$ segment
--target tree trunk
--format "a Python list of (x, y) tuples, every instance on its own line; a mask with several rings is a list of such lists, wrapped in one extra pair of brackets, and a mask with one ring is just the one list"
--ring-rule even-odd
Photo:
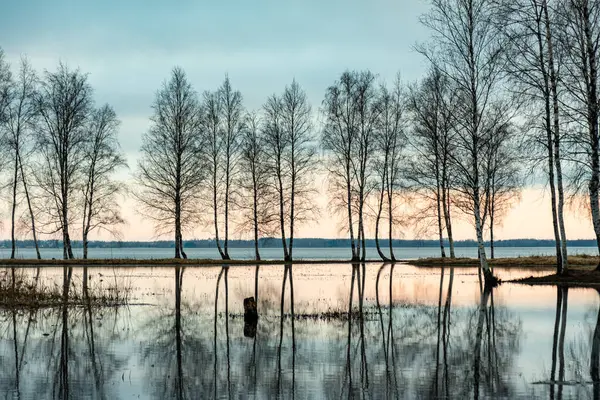
[(385, 178), (385, 171), (384, 173), (384, 177), (382, 181), (381, 190), (378, 205), (378, 209), (375, 226), (375, 239), (376, 247), (378, 254), (383, 261), (389, 261), (388, 257), (382, 252), (379, 240), (379, 231), (381, 216), (383, 208), (384, 194), (385, 190), (384, 188), (385, 186), (383, 181)]
[[(600, 253), (600, 214), (599, 195), (600, 177), (598, 123), (598, 106), (597, 83), (598, 75), (596, 61), (597, 52), (592, 39), (592, 34), (590, 23), (591, 18), (588, 3), (585, 2), (582, 8), (585, 40), (589, 77), (586, 82), (587, 96), (587, 118), (589, 137), (591, 148), (591, 175), (589, 185), (591, 211), (598, 250)], [(596, 269), (600, 271), (600, 263)]]
[[(289, 257), (286, 238), (285, 231), (285, 225), (284, 206), (283, 185), (281, 177), (281, 171), (278, 171), (279, 191), (279, 209), (280, 223), (282, 246), (283, 246), (284, 260), (287, 261)], [(280, 164), (277, 168), (281, 168)]]
[(558, 81), (554, 61), (554, 47), (550, 22), (547, 2), (543, 1), (542, 6), (544, 15), (546, 44), (548, 55), (549, 83), (552, 97), (554, 137), (553, 143), (554, 147), (554, 161), (556, 172), (558, 195), (558, 209), (557, 213), (559, 228), (561, 248), (562, 249), (560, 262), (561, 262), (560, 271), (557, 266), (557, 272), (564, 274), (568, 269), (567, 239), (564, 221), (564, 193), (562, 177), (562, 171), (560, 151), (559, 105), (557, 85)]
[(17, 156), (18, 157), (22, 181), (27, 202), (31, 220), (31, 224), (33, 236), (34, 243), (36, 251), (37, 259), (41, 259), (41, 255), (40, 253), (39, 246), (37, 238), (37, 234), (35, 226), (35, 219), (32, 206), (28, 188), (20, 155), (19, 153)]
[(453, 238), (451, 217), (450, 208), (450, 197), (448, 188), (444, 188), (442, 192), (443, 202), (444, 216), (448, 238), (450, 250), (450, 258), (455, 259), (455, 250)]
[(218, 251), (220, 255), (223, 260), (227, 260), (228, 259), (226, 255), (222, 250), (219, 238), (218, 215), (217, 189), (217, 164), (215, 160), (213, 167), (214, 168), (213, 175), (213, 211), (215, 234), (215, 239)]
[(352, 199), (351, 186), (350, 163), (348, 159), (346, 162), (346, 168), (347, 190), (347, 202), (348, 222), (348, 226), (349, 230), (350, 240), (352, 255), (352, 261), (357, 261), (359, 257), (355, 242), (354, 233), (353, 219), (352, 212)]
[(440, 186), (438, 183), (436, 197), (437, 212), (438, 232), (439, 240), (441, 255), (442, 259), (446, 257), (444, 246), (443, 235), (442, 214), (440, 201)]
[(15, 159), (14, 172), (12, 190), (12, 200), (11, 223), (11, 259), (15, 258), (16, 247), (15, 228), (16, 207), (17, 207), (16, 201), (17, 193), (18, 169), (18, 157), (16, 154)]
[[(289, 243), (288, 256), (287, 261), (291, 261), (293, 258), (293, 253), (294, 231), (295, 213), (294, 215), (295, 203), (295, 177), (294, 173), (292, 177), (291, 194), (290, 219), (290, 230)], [(294, 165), (293, 156), (292, 157), (292, 165)], [(292, 150), (293, 153), (293, 147)]]
[(230, 182), (229, 184), (230, 174), (229, 167), (230, 162), (228, 156), (227, 165), (226, 179), (225, 198), (225, 227), (224, 225), (225, 231), (224, 246), (223, 251), (226, 258), (225, 259), (229, 260), (230, 258), (228, 251), (228, 245), (229, 223), (229, 198)]
[(487, 287), (493, 287), (498, 284), (498, 280), (492, 273), (488, 264), (485, 251), (480, 210), (479, 200), (479, 188), (476, 187), (474, 191), (474, 210), (475, 224), (478, 247), (478, 252), (480, 264), (480, 268), (484, 275), (485, 285)]
[(180, 253), (184, 260), (188, 258), (186, 252), (185, 254), (184, 248), (182, 234), (181, 228), (180, 227), (179, 243), (180, 249)]
[(397, 261), (393, 249), (393, 194), (391, 185), (389, 181), (389, 173), (388, 175), (388, 187), (387, 191), (388, 203), (388, 242), (390, 254), (391, 261)]
[(254, 234), (254, 238), (255, 258), (258, 262), (261, 259), (259, 249), (259, 234), (258, 211), (258, 190), (256, 178), (254, 175), (253, 194), (253, 214)]
[(181, 214), (181, 207), (179, 191), (178, 189), (175, 198), (175, 253), (174, 257), (177, 259), (181, 259), (181, 246), (180, 242), (181, 238), (181, 220), (180, 222)]
[(491, 257), (492, 261), (495, 257), (494, 238), (494, 225), (495, 203), (495, 192), (492, 196), (492, 201), (490, 207), (490, 239)]

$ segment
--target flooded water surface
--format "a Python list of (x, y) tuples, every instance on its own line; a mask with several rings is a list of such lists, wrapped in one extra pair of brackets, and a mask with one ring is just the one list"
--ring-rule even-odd
[[(600, 398), (600, 296), (596, 290), (525, 286), (506, 283), (490, 292), (481, 292), (476, 268), (418, 268), (403, 264), (298, 265), (291, 266), (167, 268), (89, 268), (89, 292), (109, 294), (115, 302), (109, 306), (85, 300), (82, 290), (83, 271), (74, 267), (67, 293), (63, 286), (65, 276), (62, 268), (26, 269), (14, 272), (24, 284), (50, 294), (54, 289), (63, 294), (57, 303), (41, 308), (28, 305), (4, 305), (0, 311), (0, 398), (29, 399), (114, 399), (281, 398), (288, 399), (371, 398), (418, 399), (441, 398)], [(244, 298), (255, 297), (259, 316), (257, 323), (244, 319)], [(545, 273), (535, 270), (495, 270), (503, 280)], [(10, 285), (11, 270), (0, 273), (1, 281)]]

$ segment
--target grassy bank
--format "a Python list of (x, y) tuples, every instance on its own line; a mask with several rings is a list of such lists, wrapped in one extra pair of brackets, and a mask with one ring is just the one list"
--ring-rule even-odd
[[(490, 265), (497, 267), (521, 267), (547, 269), (552, 269), (556, 268), (556, 258), (548, 256), (528, 256), (525, 257), (497, 258), (488, 260)], [(472, 266), (474, 267), (479, 265), (478, 259), (472, 258), (457, 258), (453, 259), (447, 258), (425, 258), (409, 261), (409, 264), (424, 267), (457, 266), (458, 267)], [(596, 266), (600, 261), (600, 257), (584, 255), (578, 255), (576, 256), (569, 256), (568, 261), (570, 266), (583, 267), (587, 267), (591, 268)]]
[(532, 285), (530, 286), (539, 285), (566, 286), (571, 287), (592, 287), (600, 289), (600, 271), (595, 271), (595, 267), (582, 267), (578, 266), (570, 269), (566, 274), (562, 275), (553, 274), (539, 277), (530, 277), (509, 281), (508, 282)]

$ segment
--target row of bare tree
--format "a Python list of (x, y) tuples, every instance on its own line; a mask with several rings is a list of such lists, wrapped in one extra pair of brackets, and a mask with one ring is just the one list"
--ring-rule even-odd
[[(549, 182), (559, 274), (567, 270), (566, 234), (563, 211), (568, 197), (586, 194), (600, 249), (600, 171), (598, 125), (597, 46), (600, 36), (600, 2), (589, 0), (550, 1), (546, 0), (431, 0), (431, 9), (420, 21), (432, 31), (431, 40), (416, 47), (431, 65), (424, 79), (412, 85), (403, 85), (398, 78), (389, 88), (368, 71), (346, 71), (328, 88), (318, 113), (314, 113), (302, 88), (294, 81), (279, 94), (269, 97), (259, 112), (246, 112), (241, 93), (233, 88), (227, 76), (220, 88), (198, 95), (181, 68), (175, 68), (156, 96), (151, 128), (144, 136), (136, 178), (135, 196), (142, 205), (142, 213), (155, 222), (157, 233), (175, 235), (175, 257), (184, 257), (183, 231), (211, 225), (221, 258), (229, 259), (229, 239), (232, 233), (252, 233), (259, 260), (259, 236), (280, 236), (285, 260), (292, 260), (296, 227), (318, 217), (316, 177), (326, 172), (331, 210), (341, 216), (343, 230), (348, 231), (353, 260), (366, 260), (366, 232), (373, 229), (380, 258), (394, 261), (392, 238), (398, 236), (398, 227), (408, 222), (437, 233), (442, 257), (446, 256), (446, 243), (453, 258), (452, 216), (462, 212), (473, 222), (481, 268), (487, 283), (496, 283), (488, 264), (484, 239), (490, 238), (493, 253), (494, 228), (520, 192), (527, 161), (535, 180)], [(40, 231), (62, 233), (65, 257), (71, 257), (69, 225), (79, 218), (84, 244), (91, 229), (112, 226), (121, 221), (114, 198), (121, 188), (111, 176), (124, 163), (116, 139), (117, 118), (109, 107), (94, 108), (86, 76), (63, 66), (39, 80), (26, 62), (14, 76), (4, 61), (0, 70), (1, 111), (3, 132), (14, 174), (12, 179), (13, 215), (17, 215), (18, 196), (26, 197), (31, 228), (35, 232), (36, 216)], [(384, 235), (389, 249), (379, 243)]]
[[(156, 96), (152, 128), (144, 137), (136, 180), (140, 190), (135, 195), (143, 206), (143, 214), (154, 221), (159, 233), (175, 235), (175, 258), (186, 257), (181, 232), (195, 229), (198, 224), (212, 227), (218, 251), (224, 260), (229, 259), (229, 240), (231, 232), (251, 234), (254, 240), (256, 259), (260, 259), (259, 238), (264, 235), (281, 237), (284, 260), (292, 260), (295, 228), (318, 217), (316, 176), (325, 172), (328, 178), (330, 209), (343, 217), (343, 227), (349, 234), (353, 260), (366, 260), (366, 226), (373, 227), (378, 255), (385, 260), (395, 260), (392, 242), (408, 212), (422, 217), (410, 220), (427, 228), (436, 226), (442, 257), (447, 236), (450, 244), (450, 256), (454, 257), (451, 204), (463, 211), (472, 212), (468, 188), (468, 165), (464, 164), (468, 149), (459, 149), (460, 103), (455, 96), (451, 83), (439, 69), (435, 69), (420, 83), (406, 88), (397, 77), (391, 88), (381, 84), (370, 71), (346, 71), (327, 89), (319, 115), (322, 121), (318, 128), (304, 92), (295, 80), (281, 94), (269, 97), (259, 112), (246, 112), (240, 92), (233, 89), (228, 76), (218, 89), (198, 95), (181, 68), (175, 68)], [(513, 126), (508, 122), (489, 126), (485, 143), (476, 148), (481, 152), (481, 181), (485, 183), (479, 195), (484, 205), (481, 234), (486, 226), (493, 241), (493, 227), (511, 199), (517, 194), (520, 185)], [(414, 197), (414, 210), (407, 210), (406, 193)], [(389, 250), (384, 250), (379, 239), (385, 229)]]
[(282, 94), (271, 96), (264, 105), (262, 116), (247, 113), (243, 107), (241, 93), (233, 89), (228, 78), (216, 91), (203, 93), (201, 101), (181, 68), (175, 68), (156, 96), (152, 129), (144, 135), (136, 181), (140, 189), (135, 195), (143, 206), (143, 214), (154, 221), (161, 234), (175, 234), (175, 258), (186, 257), (183, 247), (182, 232), (187, 229), (193, 229), (207, 217), (205, 210), (210, 209), (216, 244), (222, 259), (230, 259), (228, 244), (232, 225), (232, 209), (236, 209), (236, 229), (253, 232), (257, 259), (260, 259), (258, 244), (259, 236), (264, 233), (281, 235), (282, 245), (285, 260), (292, 259), (295, 228), (298, 223), (313, 218), (316, 191), (313, 182), (317, 164), (311, 108), (304, 92), (295, 81), (285, 88)]
[[(393, 239), (408, 213), (419, 216), (409, 221), (427, 229), (435, 225), (443, 257), (446, 236), (450, 243), (450, 257), (454, 257), (451, 205), (469, 211), (468, 193), (461, 184), (457, 149), (457, 111), (460, 107), (449, 80), (437, 67), (419, 84), (406, 87), (397, 78), (390, 89), (369, 71), (346, 71), (328, 88), (319, 114), (324, 122), (317, 127), (316, 116), (299, 84), (294, 81), (281, 92), (268, 98), (260, 112), (246, 112), (241, 93), (233, 89), (228, 76), (218, 89), (197, 94), (181, 68), (175, 68), (156, 96), (151, 128), (144, 136), (135, 180), (137, 185), (134, 195), (142, 206), (141, 213), (154, 221), (157, 233), (175, 235), (175, 257), (187, 257), (183, 248), (183, 232), (200, 226), (213, 226), (216, 244), (222, 259), (229, 259), (229, 239), (231, 232), (253, 234), (256, 259), (260, 259), (259, 244), (260, 236), (280, 236), (285, 261), (293, 258), (294, 235), (298, 225), (319, 218), (316, 177), (327, 173), (331, 209), (345, 217), (343, 227), (349, 233), (353, 260), (366, 259), (366, 229), (374, 227), (378, 255), (385, 260), (394, 260)], [(3, 168), (10, 171), (12, 257), (15, 257), (17, 229), (32, 234), (37, 247), (37, 234), (62, 235), (64, 258), (73, 258), (71, 235), (74, 229), (81, 234), (86, 259), (89, 233), (98, 228), (115, 233), (123, 222), (117, 196), (124, 191), (122, 182), (115, 179), (115, 173), (126, 164), (117, 139), (119, 120), (109, 105), (96, 108), (86, 74), (61, 64), (56, 71), (39, 77), (25, 58), (14, 72), (2, 57), (1, 67), (2, 97), (1, 123)], [(507, 123), (495, 137), (494, 144), (486, 144), (484, 208), (492, 241), (495, 216), (519, 188), (514, 162), (507, 163), (514, 131)], [(413, 211), (407, 209), (406, 193), (411, 193)], [(385, 229), (388, 251), (379, 243)]]
[[(433, 88), (440, 81), (447, 90), (434, 90), (437, 95), (426, 100), (431, 107), (417, 107), (422, 113), (442, 104), (440, 115), (443, 124), (447, 117), (452, 122), (447, 133), (442, 129), (443, 140), (434, 146), (441, 146), (442, 164), (439, 193), (445, 192), (444, 161), (448, 160), (452, 173), (450, 185), (465, 200), (456, 202), (463, 210), (470, 210), (479, 246), (480, 264), (488, 283), (495, 281), (487, 264), (483, 233), (487, 218), (493, 218), (518, 185), (516, 166), (528, 162), (537, 181), (547, 182), (551, 197), (551, 211), (557, 258), (557, 273), (566, 273), (568, 266), (564, 206), (569, 199), (588, 198), (587, 204), (600, 251), (600, 210), (599, 197), (600, 183), (598, 67), (600, 36), (600, 1), (593, 0), (431, 0), (431, 10), (420, 20), (432, 33), (431, 40), (416, 47), (431, 65), (432, 73), (425, 81)], [(444, 146), (446, 135), (450, 137), (450, 151), (446, 153)], [(516, 145), (504, 145), (514, 141), (518, 137)], [(500, 201), (495, 205), (493, 200), (497, 195)]]
[(18, 65), (11, 68), (0, 48), (0, 167), (5, 171), (10, 171), (8, 182), (4, 182), (10, 193), (11, 233), (12, 244), (11, 259), (16, 255), (16, 237), (18, 229), (32, 234), (38, 258), (41, 258), (38, 243), (38, 234), (62, 235), (64, 259), (73, 258), (71, 235), (74, 230), (81, 233), (83, 241), (83, 257), (87, 259), (88, 237), (92, 231), (104, 229), (111, 231), (122, 221), (116, 196), (123, 190), (122, 184), (113, 178), (116, 170), (127, 165), (119, 147), (117, 136), (119, 121), (113, 109), (108, 105), (99, 106), (94, 105), (93, 92), (86, 74), (62, 64), (53, 72), (46, 72), (40, 77), (24, 57)]

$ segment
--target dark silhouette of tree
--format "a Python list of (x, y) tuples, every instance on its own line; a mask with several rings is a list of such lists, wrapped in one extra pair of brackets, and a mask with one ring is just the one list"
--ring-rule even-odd
[(451, 186), (452, 180), (451, 155), (454, 139), (454, 116), (453, 109), (456, 98), (453, 94), (447, 77), (441, 73), (434, 65), (428, 72), (426, 77), (415, 87), (411, 88), (408, 98), (408, 108), (411, 124), (411, 128), (408, 138), (410, 157), (405, 175), (409, 187), (421, 206), (417, 206), (415, 224), (420, 225), (431, 226), (431, 217), (435, 215), (440, 244), (441, 257), (446, 257), (443, 238), (445, 229), (449, 243), (450, 257), (455, 258), (454, 242), (452, 231), (451, 202)]
[(10, 152), (13, 166), (12, 186), (11, 229), (11, 259), (15, 259), (16, 243), (16, 237), (17, 209), (21, 199), (18, 198), (21, 184), (27, 202), (28, 210), (37, 258), (41, 258), (38, 244), (34, 213), (26, 173), (26, 169), (23, 164), (29, 157), (33, 151), (33, 129), (37, 122), (38, 115), (35, 102), (35, 94), (37, 82), (37, 77), (28, 60), (22, 57), (18, 72), (11, 82), (6, 110), (6, 125), (7, 145)]
[(274, 192), (268, 182), (268, 169), (266, 163), (267, 158), (265, 144), (263, 139), (261, 122), (257, 114), (247, 114), (241, 141), (241, 150), (238, 182), (239, 192), (237, 197), (239, 198), (237, 206), (240, 210), (240, 220), (237, 228), (242, 232), (252, 231), (255, 253), (255, 259), (260, 261), (259, 240), (261, 235), (271, 236), (277, 232), (274, 224), (277, 220), (277, 213), (273, 211), (277, 200), (273, 197)]
[(224, 124), (223, 135), (223, 151), (224, 158), (223, 162), (224, 184), (224, 238), (223, 249), (226, 259), (230, 259), (228, 251), (230, 212), (231, 199), (233, 190), (232, 185), (238, 173), (238, 167), (240, 155), (240, 149), (245, 120), (244, 119), (245, 113), (242, 102), (242, 96), (240, 92), (233, 90), (228, 75), (218, 92), (223, 112), (222, 120)]
[(483, 235), (485, 207), (485, 174), (484, 167), (486, 146), (497, 125), (502, 122), (505, 115), (500, 115), (492, 109), (500, 95), (499, 91), (500, 75), (503, 69), (502, 46), (490, 20), (494, 13), (493, 0), (432, 0), (432, 10), (422, 18), (422, 23), (432, 31), (433, 37), (430, 48), (420, 47), (421, 52), (451, 81), (452, 90), (456, 91), (460, 106), (455, 109), (457, 113), (456, 121), (457, 127), (452, 158), (453, 167), (457, 169), (456, 177), (458, 181), (456, 187), (465, 199), (461, 204), (461, 208), (472, 216), (477, 241), (480, 266), (485, 278), (486, 285), (495, 285), (497, 281), (489, 267), (485, 250)]
[(517, 100), (528, 105), (520, 110), (521, 115), (529, 120), (525, 128), (527, 139), (522, 150), (522, 156), (529, 158), (535, 168), (541, 160), (547, 163), (547, 174), (551, 198), (551, 207), (557, 259), (557, 273), (563, 273), (568, 269), (567, 257), (566, 236), (563, 211), (565, 198), (563, 180), (563, 157), (561, 147), (562, 140), (560, 115), (563, 111), (558, 105), (564, 101), (559, 98), (560, 68), (561, 60), (556, 57), (558, 44), (557, 34), (556, 7), (558, 2), (543, 0), (520, 0), (516, 1), (498, 0), (500, 17), (497, 23), (509, 49), (506, 55), (506, 71)]
[(487, 209), (486, 213), (489, 217), (489, 222), (488, 226), (490, 234), (490, 258), (495, 259), (494, 232), (495, 226), (500, 223), (505, 214), (509, 211), (514, 202), (520, 195), (520, 190), (523, 186), (522, 173), (520, 168), (521, 160), (519, 156), (515, 138), (516, 132), (512, 126), (508, 125), (501, 125), (491, 139), (487, 148), (486, 183), (486, 205)]
[(37, 111), (40, 116), (40, 123), (35, 132), (40, 155), (40, 162), (36, 169), (37, 174), (36, 178), (37, 184), (41, 189), (43, 198), (42, 202), (44, 225), (50, 229), (47, 233), (62, 233), (64, 259), (74, 259), (71, 245), (70, 226), (75, 216), (70, 212), (81, 182), (82, 168), (88, 134), (87, 128), (92, 107), (92, 90), (86, 75), (78, 70), (70, 70), (65, 64), (60, 64), (56, 72), (46, 72), (35, 99)]
[[(88, 235), (95, 230), (104, 230), (115, 236), (117, 235), (117, 227), (124, 222), (116, 196), (124, 190), (122, 183), (113, 179), (113, 175), (118, 168), (127, 166), (125, 159), (119, 147), (117, 133), (119, 122), (113, 109), (106, 105), (93, 111), (90, 121), (89, 131), (90, 135), (84, 149), (83, 169), (84, 173), (82, 234), (83, 258), (88, 259)], [(83, 289), (87, 290), (88, 278), (88, 268), (84, 265), (83, 276)]]
[(182, 232), (197, 221), (199, 199), (199, 194), (206, 177), (204, 168), (205, 164), (200, 126), (200, 108), (196, 93), (188, 81), (184, 71), (177, 66), (172, 72), (171, 77), (157, 93), (153, 108), (152, 127), (143, 137), (143, 141), (136, 179), (139, 189), (135, 195), (142, 207), (142, 214), (153, 221), (158, 234), (174, 233), (175, 247), (175, 258), (187, 258), (183, 248)]
[(215, 234), (215, 241), (220, 255), (223, 260), (228, 258), (222, 247), (219, 233), (220, 225), (219, 220), (220, 210), (222, 206), (221, 191), (223, 180), (222, 174), (223, 148), (222, 104), (219, 97), (218, 92), (207, 92), (203, 94), (202, 116), (201, 120), (204, 139), (206, 144), (207, 162), (207, 167), (210, 177), (207, 187), (210, 191), (209, 195), (212, 211), (212, 215)]
[[(598, 128), (600, 113), (598, 86), (598, 60), (600, 56), (600, 4), (592, 0), (570, 0), (558, 3), (559, 25), (557, 42), (562, 45), (561, 50), (564, 54), (560, 77), (568, 98), (561, 103), (567, 106), (565, 111), (572, 125), (570, 141), (573, 147), (570, 152), (570, 157), (575, 164), (573, 180), (574, 190), (578, 192), (588, 191), (592, 222), (598, 248), (600, 251), (600, 140)], [(596, 269), (600, 270), (600, 263)]]
[(405, 118), (404, 113), (405, 101), (399, 74), (390, 90), (384, 84), (379, 88), (380, 94), (379, 104), (380, 110), (379, 119), (377, 123), (376, 147), (373, 165), (375, 174), (379, 175), (377, 188), (378, 196), (378, 202), (375, 229), (375, 240), (378, 253), (383, 260), (388, 259), (380, 248), (379, 239), (380, 224), (383, 210), (387, 207), (389, 258), (395, 262), (395, 257), (392, 245), (393, 241), (394, 225), (396, 221), (394, 201), (401, 187), (401, 177), (404, 166), (404, 150), (406, 146)]
[(355, 96), (356, 98), (357, 72), (346, 71), (341, 75), (339, 80), (327, 89), (323, 102), (322, 109), (325, 119), (322, 130), (321, 139), (321, 145), (326, 155), (325, 162), (328, 173), (330, 202), (334, 211), (347, 215), (347, 222), (345, 226), (348, 231), (352, 255), (352, 260), (358, 260), (360, 245), (355, 238), (356, 211), (355, 188), (355, 177), (353, 168), (355, 149), (357, 141), (357, 114)]
[(314, 175), (317, 165), (316, 149), (314, 143), (311, 109), (305, 94), (297, 82), (293, 81), (291, 85), (286, 87), (281, 96), (271, 96), (263, 107), (265, 114), (264, 119), (263, 134), (265, 149), (267, 155), (266, 164), (270, 183), (278, 197), (279, 223), (284, 257), (286, 261), (292, 260), (295, 229), (298, 225), (313, 219), (317, 210), (313, 198), (316, 192), (314, 185)]

